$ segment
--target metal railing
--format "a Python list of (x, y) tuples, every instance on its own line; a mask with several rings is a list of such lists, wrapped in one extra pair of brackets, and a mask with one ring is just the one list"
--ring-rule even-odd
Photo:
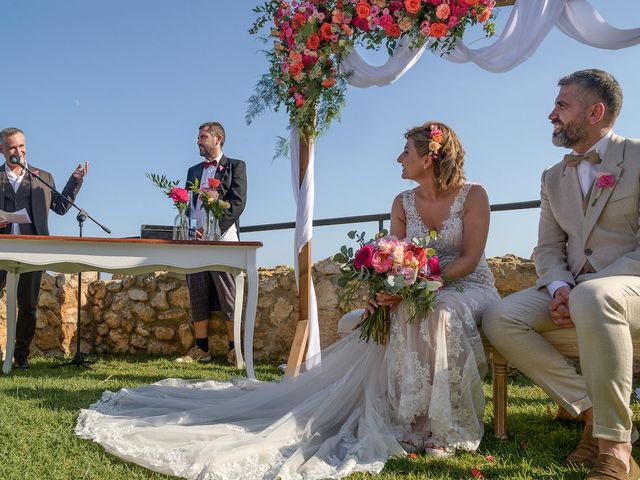
[[(390, 216), (389, 212), (384, 214), (376, 214), (330, 218), (314, 220), (312, 224), (314, 227), (319, 226), (329, 226), (356, 223), (378, 222), (378, 232), (384, 228), (384, 221), (390, 221)], [(281, 223), (276, 223), (245, 226), (240, 226), (240, 232), (243, 233), (291, 229), (295, 229), (295, 222), (283, 222)], [(514, 202), (510, 203), (494, 204), (490, 206), (492, 212), (501, 211), (507, 211), (527, 209), (540, 208), (540, 200), (534, 200), (532, 201)]]

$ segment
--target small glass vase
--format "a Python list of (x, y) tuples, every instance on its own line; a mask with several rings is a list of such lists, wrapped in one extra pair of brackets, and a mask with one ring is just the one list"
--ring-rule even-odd
[(184, 210), (179, 210), (179, 212), (176, 216), (174, 220), (173, 233), (173, 240), (187, 240), (188, 238), (189, 220)]
[(209, 241), (220, 241), (222, 238), (219, 221), (212, 212), (205, 212), (205, 217), (204, 221), (203, 230), (202, 240)]

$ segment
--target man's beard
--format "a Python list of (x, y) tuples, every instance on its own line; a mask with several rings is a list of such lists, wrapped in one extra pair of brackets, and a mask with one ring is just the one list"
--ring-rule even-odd
[(552, 141), (553, 145), (561, 147), (573, 148), (573, 147), (586, 139), (588, 135), (584, 123), (579, 123), (578, 121), (574, 121), (560, 126), (560, 130), (552, 134)]

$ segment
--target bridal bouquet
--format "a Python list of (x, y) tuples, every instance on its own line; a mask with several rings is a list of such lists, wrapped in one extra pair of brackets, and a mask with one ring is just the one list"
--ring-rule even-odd
[(177, 186), (180, 182), (179, 180), (171, 181), (164, 175), (160, 175), (152, 173), (145, 173), (145, 176), (151, 180), (154, 184), (164, 192), (167, 197), (171, 199), (181, 215), (183, 215), (189, 202), (189, 195), (187, 190)]
[[(440, 274), (439, 261), (435, 249), (428, 245), (437, 237), (436, 231), (431, 231), (427, 237), (408, 241), (399, 240), (383, 231), (371, 240), (365, 241), (363, 232), (359, 235), (354, 230), (347, 235), (361, 245), (354, 255), (353, 248), (344, 246), (332, 259), (343, 264), (338, 281), (339, 286), (345, 289), (343, 296), (347, 303), (351, 304), (362, 288), (366, 289), (370, 298), (380, 291), (399, 296), (404, 300), (409, 322), (414, 322), (427, 316), (433, 309), (437, 292), (444, 284)], [(366, 341), (372, 341), (378, 344), (386, 344), (389, 330), (389, 307), (380, 306), (371, 314), (362, 319), (356, 328), (360, 328), (360, 338)]]

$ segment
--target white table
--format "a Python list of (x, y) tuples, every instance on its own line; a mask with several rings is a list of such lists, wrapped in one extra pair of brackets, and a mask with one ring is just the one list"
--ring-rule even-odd
[[(98, 271), (112, 273), (140, 274), (158, 271), (169, 271), (183, 273), (191, 273), (208, 270), (225, 271), (234, 274), (236, 283), (234, 322), (234, 339), (240, 339), (241, 331), (242, 302), (244, 291), (243, 272), (246, 272), (248, 285), (244, 345), (247, 373), (250, 378), (254, 378), (252, 345), (258, 294), (258, 280), (256, 258), (257, 249), (263, 245), (259, 242), (220, 242), (93, 238), (20, 235), (0, 235), (0, 270), (6, 270), (7, 336), (6, 355), (2, 370), (6, 375), (11, 370), (16, 331), (17, 284), (20, 272), (47, 270), (64, 273), (76, 273), (86, 271)], [(244, 363), (240, 341), (236, 345), (237, 366), (241, 369)]]

